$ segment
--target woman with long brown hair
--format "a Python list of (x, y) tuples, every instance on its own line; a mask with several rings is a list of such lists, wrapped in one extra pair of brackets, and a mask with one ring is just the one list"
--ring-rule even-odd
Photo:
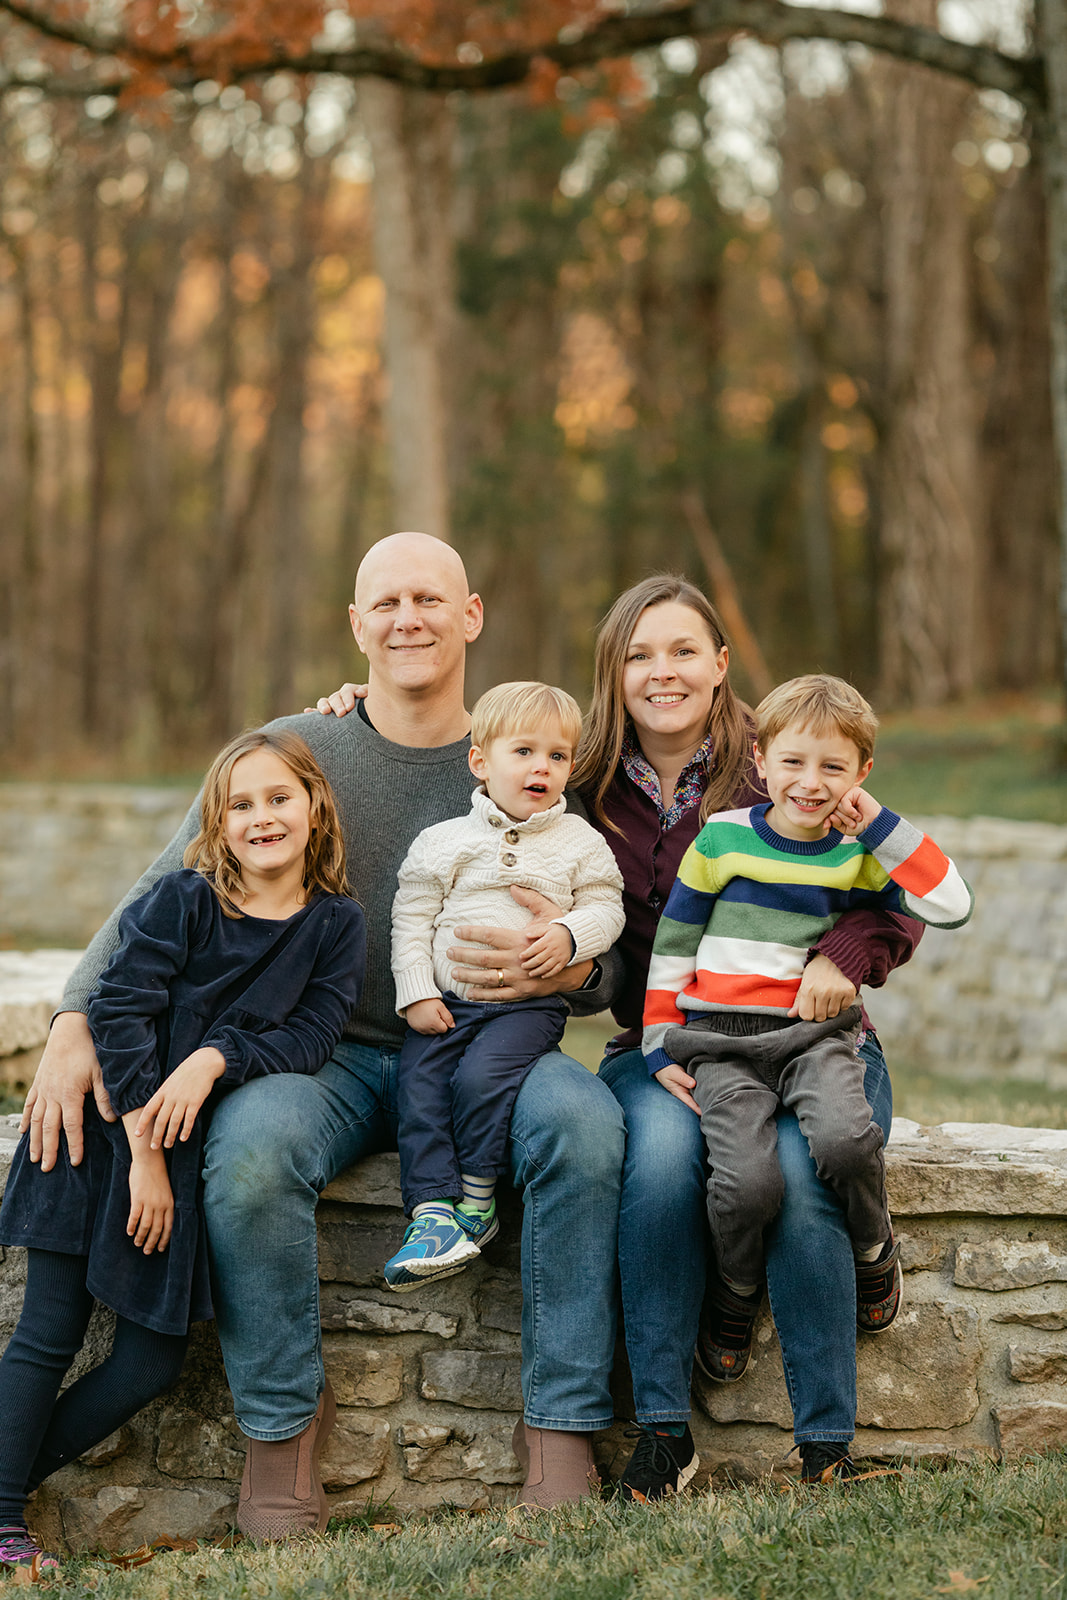
[[(745, 1372), (759, 1300), (735, 1295), (706, 1264), (705, 1158), (699, 1118), (649, 1076), (640, 1048), (641, 1015), (653, 935), (682, 856), (709, 814), (766, 800), (752, 764), (752, 723), (728, 682), (729, 647), (719, 615), (700, 590), (680, 576), (660, 573), (630, 587), (613, 605), (598, 632), (593, 699), (572, 783), (615, 853), (624, 877), (625, 930), (620, 944), (626, 983), (613, 1013), (621, 1031), (610, 1043), (598, 1073), (624, 1109), (627, 1138), (619, 1227), (619, 1257), (626, 1336), (640, 1436), (622, 1480), (624, 1498), (645, 1502), (684, 1487), (698, 1465), (688, 1421), (693, 1353), (711, 1381), (734, 1382)], [(770, 1299), (782, 1349), (804, 1477), (812, 1482), (855, 1474), (848, 1452), (855, 1425), (855, 1277), (850, 1240), (836, 1196), (820, 1180), (795, 1116), (783, 1111), (778, 1118), (779, 1155), (787, 1198), (766, 1242)], [(843, 917), (813, 952), (797, 1002), (798, 1014), (822, 1020), (852, 1003), (862, 982), (877, 984), (916, 947), (920, 925), (890, 914), (855, 912)], [(891, 1090), (879, 1042), (868, 1026), (862, 1044), (868, 1102), (886, 1135), (891, 1117)]]

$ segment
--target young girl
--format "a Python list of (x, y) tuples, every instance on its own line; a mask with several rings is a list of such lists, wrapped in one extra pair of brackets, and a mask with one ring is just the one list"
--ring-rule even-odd
[[(211, 1317), (205, 1234), (199, 1207), (204, 1102), (254, 1076), (280, 1072), (316, 1073), (328, 1059), (359, 996), (366, 950), (362, 911), (345, 894), (344, 847), (331, 790), (305, 743), (292, 733), (268, 730), (241, 735), (220, 752), (204, 783), (200, 832), (185, 853), (186, 869), (168, 874), (121, 916), (121, 943), (89, 1005), (88, 1019), (107, 1091), (120, 1121), (107, 1125), (87, 1097), (84, 1160), (75, 1168), (64, 1155), (48, 1174), (30, 1162), (26, 1135), (17, 1151), (0, 1215), (0, 1243), (29, 1247), (24, 1311), (0, 1364), (0, 1567), (23, 1566), (36, 1573), (59, 1564), (26, 1530), (25, 1500), (46, 1477), (108, 1435), (179, 1378), (191, 1321)], [(95, 1299), (115, 1310), (118, 1322), (111, 1354), (57, 1398), (61, 1382), (82, 1344)]]

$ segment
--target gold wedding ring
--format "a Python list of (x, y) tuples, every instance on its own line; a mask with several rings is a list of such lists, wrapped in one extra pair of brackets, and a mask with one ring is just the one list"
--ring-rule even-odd
[(504, 969), (497, 969), (497, 987), (505, 987), (505, 976)]

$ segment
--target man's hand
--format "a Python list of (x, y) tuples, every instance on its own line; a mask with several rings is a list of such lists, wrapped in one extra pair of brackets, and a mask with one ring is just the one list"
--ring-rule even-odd
[(422, 1035), (437, 1035), (445, 1033), (455, 1027), (454, 1018), (441, 998), (428, 998), (413, 1003), (406, 1008), (403, 1014), (405, 1021), (410, 1028)]
[(333, 715), (343, 717), (353, 710), (358, 700), (366, 697), (369, 685), (346, 683), (339, 689), (329, 696), (319, 698), (314, 706), (304, 707), (305, 713), (316, 711), (323, 715)]
[(820, 1022), (834, 1018), (854, 1003), (858, 992), (853, 984), (828, 957), (817, 953), (805, 968), (795, 1002), (788, 1014), (806, 1021)]
[(535, 979), (526, 973), (523, 962), (532, 944), (546, 933), (551, 918), (558, 915), (559, 907), (547, 897), (536, 891), (512, 885), (511, 894), (516, 901), (532, 912), (535, 920), (519, 930), (474, 926), (458, 926), (455, 931), (460, 944), (447, 950), (448, 960), (455, 962), (452, 980), (470, 985), (469, 998), (473, 1001), (509, 1001), (569, 992), (581, 988), (592, 970), (592, 962), (587, 960), (571, 965), (552, 979)]
[(139, 1140), (150, 1130), (150, 1148), (158, 1152), (161, 1147), (172, 1148), (177, 1137), (184, 1143), (188, 1140), (199, 1111), (215, 1083), (225, 1072), (225, 1059), (220, 1051), (211, 1047), (202, 1047), (181, 1062), (166, 1079), (142, 1110), (134, 1130), (134, 1137)]
[(147, 1256), (157, 1249), (161, 1252), (165, 1250), (171, 1237), (174, 1214), (173, 1195), (165, 1163), (160, 1152), (155, 1158), (146, 1152), (147, 1159), (134, 1157), (130, 1171), (131, 1206), (126, 1233)]
[(699, 1116), (700, 1109), (691, 1092), (696, 1085), (696, 1080), (676, 1064), (672, 1063), (654, 1074), (661, 1085)]
[(842, 796), (827, 823), (827, 830), (832, 827), (849, 836), (854, 836), (863, 831), (875, 821), (882, 811), (882, 806), (861, 786), (857, 785)]
[(19, 1132), (30, 1132), (30, 1159), (47, 1172), (54, 1167), (58, 1155), (60, 1134), (65, 1131), (70, 1163), (77, 1167), (83, 1156), (83, 1113), (85, 1096), (92, 1091), (101, 1117), (110, 1122), (116, 1120), (104, 1085), (86, 1016), (79, 1012), (65, 1012), (56, 1017), (26, 1100)]
[[(567, 966), (574, 953), (574, 941), (568, 929), (560, 922), (553, 922), (543, 934), (533, 940), (522, 959), (522, 968), (530, 977), (547, 979), (555, 976)], [(528, 929), (523, 931), (530, 935)]]

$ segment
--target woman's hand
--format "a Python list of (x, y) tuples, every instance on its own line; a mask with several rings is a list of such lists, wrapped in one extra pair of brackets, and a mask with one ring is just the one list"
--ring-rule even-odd
[(161, 1153), (146, 1152), (143, 1157), (134, 1156), (130, 1171), (131, 1206), (126, 1232), (147, 1256), (157, 1249), (161, 1252), (166, 1249), (171, 1236), (174, 1214), (173, 1195), (164, 1159)]
[(699, 1116), (700, 1108), (690, 1092), (696, 1087), (696, 1080), (676, 1064), (672, 1063), (654, 1074), (661, 1085)]
[(177, 1137), (187, 1142), (200, 1109), (216, 1082), (225, 1072), (225, 1060), (219, 1050), (208, 1047), (195, 1051), (170, 1074), (142, 1110), (134, 1131), (135, 1138), (141, 1138), (153, 1123), (150, 1144), (153, 1151), (173, 1147)]
[(580, 989), (592, 970), (592, 962), (587, 960), (570, 965), (553, 978), (535, 978), (526, 973), (523, 962), (532, 944), (546, 933), (551, 918), (558, 915), (559, 907), (547, 897), (535, 891), (512, 884), (511, 893), (514, 899), (533, 913), (534, 920), (520, 930), (473, 926), (458, 926), (455, 931), (459, 944), (448, 949), (448, 959), (454, 962), (453, 981), (471, 985), (468, 998), (476, 1002), (526, 999)]
[(809, 1021), (820, 1022), (834, 1018), (854, 1003), (858, 990), (829, 958), (817, 953), (805, 967), (796, 999), (788, 1014)]
[(408, 1026), (421, 1035), (436, 1035), (445, 1033), (455, 1027), (454, 1018), (442, 1000), (438, 998), (428, 998), (413, 1003), (404, 1009), (404, 1019)]
[(304, 707), (305, 714), (316, 711), (323, 715), (334, 715), (342, 718), (354, 709), (358, 700), (367, 697), (369, 684), (354, 684), (345, 682), (340, 689), (329, 696), (319, 698), (314, 707)]

